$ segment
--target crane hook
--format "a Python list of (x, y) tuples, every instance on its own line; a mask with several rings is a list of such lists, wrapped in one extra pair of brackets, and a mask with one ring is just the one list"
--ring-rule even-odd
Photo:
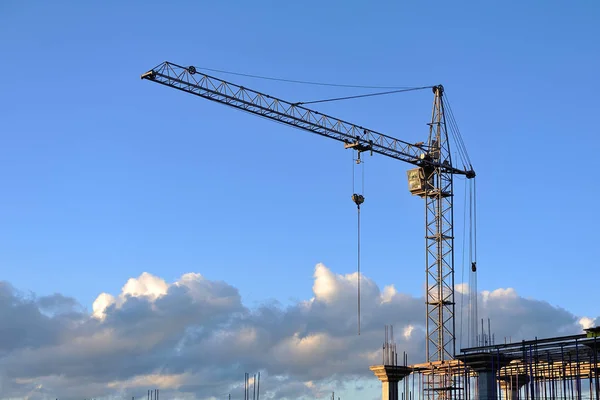
[(365, 202), (364, 201), (365, 199), (363, 195), (357, 194), (356, 193), (352, 195), (352, 199), (355, 204), (356, 204), (359, 209), (360, 207), (360, 205)]

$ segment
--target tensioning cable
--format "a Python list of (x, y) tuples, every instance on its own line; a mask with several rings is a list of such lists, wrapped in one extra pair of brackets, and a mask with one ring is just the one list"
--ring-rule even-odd
[(293, 103), (297, 106), (302, 105), (321, 103), (337, 101), (370, 97), (386, 95), (394, 94), (412, 91), (418, 90), (429, 89), (433, 86), (425, 86), (423, 87), (414, 87), (401, 89), (382, 92), (369, 93), (365, 94), (356, 95), (324, 99), (309, 101)]
[(196, 69), (233, 75), (247, 77), (251, 78), (297, 84), (321, 86), (326, 86), (344, 88), (376, 89), (388, 89), (392, 90), (401, 89), (412, 89), (412, 87), (404, 86), (387, 86), (369, 85), (349, 84), (345, 84), (325, 82), (320, 82), (297, 80), (266, 76), (244, 73), (201, 67), (196, 67)]

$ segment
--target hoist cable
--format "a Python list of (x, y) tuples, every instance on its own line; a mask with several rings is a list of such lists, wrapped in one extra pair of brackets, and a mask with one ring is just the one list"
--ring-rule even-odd
[(472, 265), (473, 260), (472, 255), (472, 182), (468, 180), (469, 192), (469, 263), (471, 267), (471, 271), (469, 274), (469, 288), (470, 286), (469, 294), (470, 310), (469, 314), (470, 324), (470, 339), (472, 342), (468, 345), (473, 346), (477, 346), (477, 324), (475, 312), (474, 307), (475, 303), (473, 294), (475, 289), (474, 288)]
[(451, 106), (448, 97), (446, 93), (446, 99), (445, 103), (447, 106), (449, 120), (453, 129), (453, 136), (455, 136), (455, 140), (464, 163), (469, 165), (462, 165), (465, 167), (471, 167), (471, 161), (469, 157), (463, 140)]
[(361, 163), (362, 169), (361, 168), (362, 174), (362, 180), (361, 189), (361, 193), (364, 197), (365, 193), (365, 183), (364, 185), (365, 179), (365, 167), (364, 162)]
[[(465, 179), (464, 184), (464, 194), (463, 217), (463, 224), (462, 257), (462, 261), (461, 280), (464, 285), (465, 279), (465, 256), (466, 234), (466, 222), (467, 218), (466, 214), (467, 206), (467, 183)], [(464, 299), (464, 287), (461, 291), (461, 303), (460, 322), (461, 326), (460, 333), (460, 338), (461, 346), (463, 343), (463, 321)], [(470, 319), (468, 323), (467, 343), (470, 345)]]
[(227, 74), (247, 77), (266, 80), (277, 81), (291, 83), (322, 86), (338, 87), (351, 88), (374, 89), (407, 89), (411, 87), (399, 86), (383, 86), (363, 85), (341, 84), (307, 81), (279, 78), (256, 75), (244, 73), (239, 73), (230, 71), (200, 67), (196, 67), (197, 70), (202, 70)]
[(459, 155), (462, 166), (467, 170), (467, 166), (471, 166), (470, 161), (463, 142), (462, 143), (462, 138), (456, 122), (452, 114), (450, 113), (447, 115), (449, 116), (448, 120), (449, 124), (449, 130), (451, 134), (454, 139)]
[(356, 160), (354, 157), (354, 152), (351, 152), (352, 158), (352, 192), (353, 194), (356, 193), (355, 188), (355, 166)]
[(473, 178), (473, 216), (474, 242), (473, 244), (474, 248), (474, 261), (477, 262), (477, 199), (476, 182), (476, 178)]
[(353, 192), (352, 199), (357, 206), (357, 303), (358, 325), (358, 335), (360, 335), (361, 325), (361, 294), (360, 290), (361, 272), (360, 266), (361, 256), (361, 231), (360, 210), (360, 206), (364, 201), (364, 165), (362, 167), (362, 186), (360, 194), (355, 192), (355, 183), (356, 165), (364, 163), (360, 159), (360, 152), (355, 160), (353, 156), (352, 180), (353, 186)]
[[(469, 181), (469, 209), (470, 249), (470, 260), (472, 267), (472, 271), (470, 275), (470, 284), (471, 288), (470, 292), (472, 328), (473, 341), (478, 340), (478, 308), (477, 270), (476, 239), (476, 190), (475, 179)], [(476, 341), (475, 346), (480, 345)]]
[(469, 181), (469, 233), (469, 260), (472, 264), (473, 260), (473, 248), (472, 244), (473, 242), (473, 238), (472, 219), (473, 214), (472, 187), (472, 183), (473, 182)]
[(462, 145), (459, 130), (453, 115), (451, 106), (448, 99), (445, 99), (444, 104), (445, 115), (448, 127), (450, 133), (454, 139), (460, 158), (464, 168), (466, 163), (467, 157), (465, 153), (464, 146)]
[(333, 98), (325, 99), (311, 101), (299, 102), (293, 104), (297, 106), (301, 105), (321, 103), (328, 102), (344, 100), (361, 98), (377, 96), (393, 94), (412, 91), (425, 89), (432, 88), (432, 86), (425, 86), (423, 87), (417, 87), (402, 89), (395, 90), (383, 92), (379, 92), (366, 94), (349, 96)]
[(360, 205), (357, 208), (357, 265), (357, 280), (358, 302), (358, 335), (360, 335), (361, 323), (361, 303), (360, 282), (360, 278), (361, 274), (360, 267), (360, 261), (361, 257), (360, 252), (360, 246), (361, 242), (360, 237)]
[(446, 99), (445, 103), (448, 117), (452, 130), (452, 133), (455, 138), (458, 149), (461, 156), (464, 162), (468, 162), (468, 154), (466, 153), (466, 149), (462, 140), (458, 126), (455, 119), (451, 105), (446, 94)]

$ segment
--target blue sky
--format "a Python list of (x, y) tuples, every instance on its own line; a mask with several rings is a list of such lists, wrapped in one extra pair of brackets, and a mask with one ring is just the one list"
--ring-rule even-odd
[[(162, 61), (291, 79), (369, 85), (444, 85), (478, 177), (479, 290), (514, 287), (521, 296), (549, 301), (578, 315), (598, 316), (593, 294), (597, 288), (597, 261), (594, 228), (598, 223), (594, 202), (600, 192), (595, 176), (599, 133), (596, 122), (600, 61), (597, 1), (568, 2), (555, 1), (446, 3), (442, 2), (272, 1), (140, 2), (3, 1), (0, 5), (0, 75), (1, 143), (0, 148), (0, 277), (20, 289), (42, 295), (58, 292), (76, 299), (89, 309), (100, 292), (118, 293), (125, 281), (146, 271), (171, 282), (187, 272), (198, 272), (212, 280), (223, 280), (237, 288), (248, 306), (274, 298), (286, 305), (312, 296), (313, 268), (321, 261), (338, 274), (355, 271), (356, 213), (351, 197), (351, 154), (338, 143), (139, 80), (139, 75)], [(423, 203), (408, 194), (405, 171), (411, 166), (375, 155), (366, 161), (366, 200), (363, 210), (363, 271), (379, 285), (394, 284), (399, 291), (419, 297), (424, 283)], [(425, 140), (432, 97), (429, 91), (327, 104), (314, 108), (407, 141)], [(221, 75), (225, 79), (296, 102), (361, 92), (357, 90), (315, 87)], [(457, 182), (457, 225), (462, 225), (463, 182)], [(457, 261), (463, 252), (457, 239)]]

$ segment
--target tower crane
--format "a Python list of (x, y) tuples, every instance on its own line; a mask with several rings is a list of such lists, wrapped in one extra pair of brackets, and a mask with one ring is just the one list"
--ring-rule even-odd
[[(200, 72), (193, 66), (186, 67), (170, 62), (164, 62), (141, 75), (141, 79), (157, 83), (303, 130), (343, 142), (345, 148), (352, 149), (359, 153), (366, 152), (377, 153), (415, 166), (407, 172), (409, 191), (425, 200), (426, 278), (426, 362), (442, 362), (453, 359), (456, 351), (454, 279), (453, 181), (453, 175), (462, 175), (471, 180), (476, 175), (471, 165), (461, 167), (453, 166), (446, 124), (443, 85), (432, 86), (434, 96), (428, 141), (413, 144), (307, 108), (298, 103), (292, 103)], [(459, 150), (464, 150), (464, 145), (460, 142)]]

